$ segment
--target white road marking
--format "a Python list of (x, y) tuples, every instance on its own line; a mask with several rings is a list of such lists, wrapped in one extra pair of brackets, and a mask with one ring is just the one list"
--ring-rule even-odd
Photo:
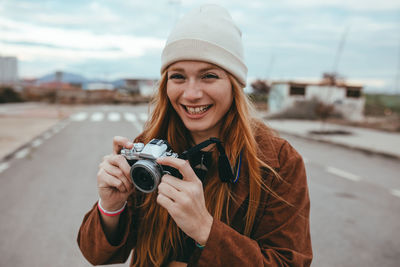
[(68, 124), (69, 122), (68, 121), (64, 121), (59, 124), (60, 129), (64, 129)]
[(86, 112), (81, 112), (74, 114), (69, 118), (73, 121), (82, 121), (87, 119), (88, 115)]
[(98, 122), (103, 120), (104, 118), (104, 114), (100, 112), (95, 112), (97, 113), (93, 113), (91, 117), (91, 121)]
[(124, 113), (124, 116), (125, 120), (129, 121), (130, 122), (136, 122), (137, 120), (136, 115), (132, 113)]
[(52, 133), (48, 132), (47, 132), (45, 133), (44, 133), (43, 137), (44, 139), (48, 139), (52, 137), (53, 136)]
[(55, 134), (59, 132), (66, 127), (67, 123), (65, 122), (61, 123), (60, 123), (54, 126), (52, 130), (53, 133)]
[(120, 120), (121, 116), (120, 113), (114, 112), (112, 112), (108, 114), (108, 120), (115, 122)]
[(60, 127), (53, 127), (55, 128), (51, 128), (53, 129), (51, 130), (53, 134), (57, 134), (61, 129)]
[(0, 164), (0, 173), (2, 173), (4, 171), (10, 166), (9, 163), (5, 162), (1, 163)]
[(140, 134), (143, 130), (143, 125), (137, 122), (138, 123), (133, 123), (133, 124)]
[(53, 127), (53, 133), (57, 133), (59, 132), (66, 127), (67, 123), (65, 122), (61, 122), (63, 123), (60, 123)]
[(400, 197), (400, 190), (398, 189), (392, 189), (391, 192), (391, 194), (397, 197)]
[(140, 120), (145, 121), (147, 121), (148, 117), (148, 114), (146, 113), (140, 113), (139, 116)]
[(29, 148), (25, 148), (19, 151), (15, 154), (15, 158), (20, 159), (24, 158), (25, 157), (29, 154), (30, 150)]
[(355, 181), (360, 181), (361, 179), (360, 177), (351, 173), (338, 169), (337, 168), (328, 166), (326, 169), (326, 171), (337, 176), (350, 180)]
[(33, 146), (31, 147), (36, 147), (40, 146), (43, 142), (41, 139), (37, 139), (33, 141), (31, 145)]

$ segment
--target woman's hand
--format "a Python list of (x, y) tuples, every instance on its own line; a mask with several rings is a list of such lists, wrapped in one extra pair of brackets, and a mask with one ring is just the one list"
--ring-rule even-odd
[(120, 155), (119, 153), (122, 148), (132, 148), (133, 144), (127, 138), (116, 136), (113, 140), (113, 153), (104, 157), (99, 166), (99, 170), (97, 174), (98, 192), (101, 199), (101, 204), (104, 209), (110, 211), (118, 210), (123, 206), (129, 195), (133, 192), (134, 188), (133, 184), (130, 178), (130, 166), (124, 156)]
[(202, 183), (196, 175), (188, 162), (184, 160), (171, 157), (166, 157), (156, 160), (159, 164), (171, 166), (179, 170), (183, 177), (182, 180), (170, 175), (164, 175), (161, 182), (158, 187), (158, 193), (157, 202), (167, 210), (176, 223), (184, 232), (198, 243), (204, 246), (208, 238), (212, 226), (213, 218), (206, 208)]

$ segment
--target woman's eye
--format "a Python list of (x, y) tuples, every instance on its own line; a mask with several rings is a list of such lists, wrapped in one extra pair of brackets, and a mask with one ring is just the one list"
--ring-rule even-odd
[(168, 78), (171, 79), (184, 79), (184, 76), (180, 74), (173, 74)]
[(205, 74), (203, 77), (203, 79), (218, 79), (219, 78), (216, 74), (208, 73), (209, 74)]

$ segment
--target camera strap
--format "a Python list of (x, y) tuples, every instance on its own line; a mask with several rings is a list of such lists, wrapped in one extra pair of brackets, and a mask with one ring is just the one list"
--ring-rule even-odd
[(190, 159), (194, 155), (198, 153), (204, 148), (212, 144), (216, 144), (219, 154), (218, 162), (218, 166), (219, 176), (222, 182), (230, 182), (235, 183), (239, 177), (240, 171), (241, 159), (241, 155), (236, 165), (237, 173), (235, 178), (233, 171), (221, 141), (217, 138), (213, 137), (183, 152), (179, 157), (180, 158), (186, 160)]

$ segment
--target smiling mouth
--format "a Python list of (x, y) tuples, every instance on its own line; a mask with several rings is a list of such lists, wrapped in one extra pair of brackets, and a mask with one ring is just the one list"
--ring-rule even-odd
[(196, 115), (201, 114), (205, 112), (210, 108), (211, 108), (212, 105), (208, 105), (193, 107), (191, 107), (183, 105), (183, 106), (188, 113), (192, 115)]

